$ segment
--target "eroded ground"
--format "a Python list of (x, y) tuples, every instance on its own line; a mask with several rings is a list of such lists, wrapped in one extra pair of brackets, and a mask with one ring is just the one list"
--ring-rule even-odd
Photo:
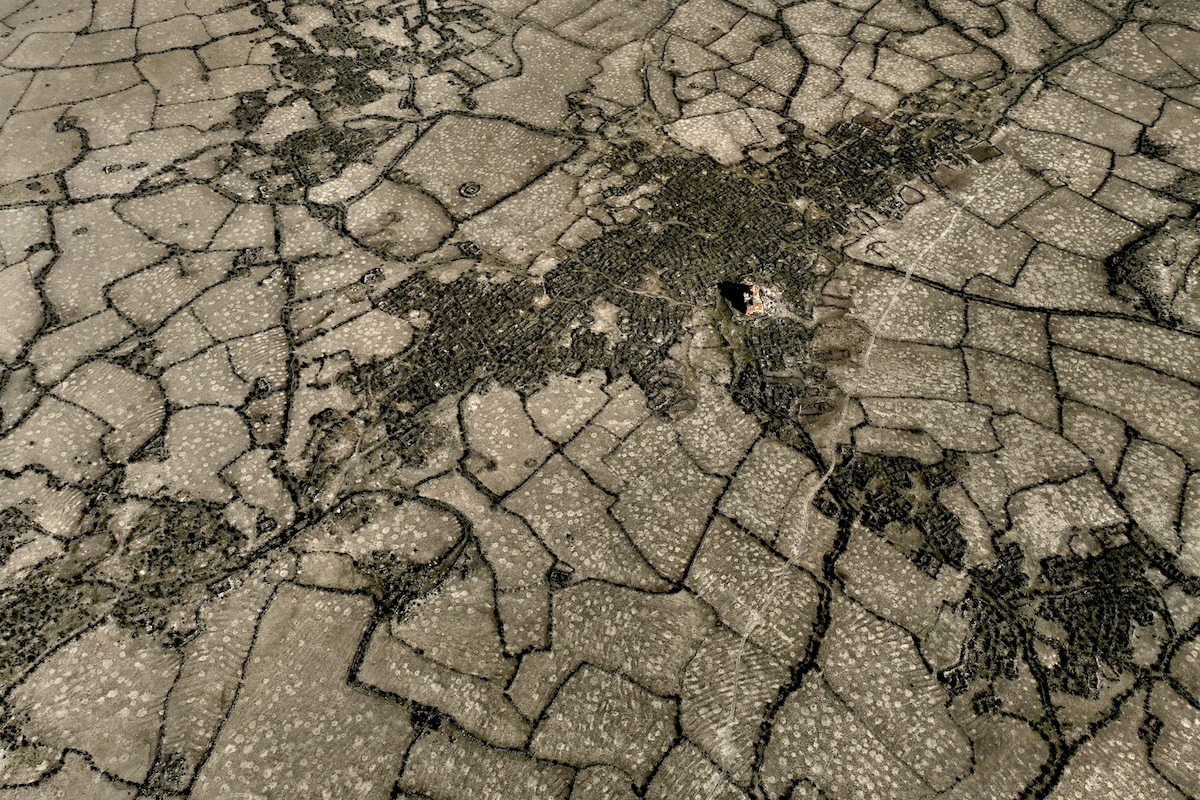
[(1188, 0), (537, 0), (462, 1), (0, 0), (0, 798), (527, 800), (1176, 799), (1200, 795), (1200, 5)]

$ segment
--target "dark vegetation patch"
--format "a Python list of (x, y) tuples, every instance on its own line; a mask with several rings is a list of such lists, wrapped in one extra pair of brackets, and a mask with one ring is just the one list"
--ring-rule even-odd
[(4, 563), (27, 535), (36, 531), (37, 527), (19, 510), (10, 508), (0, 511), (0, 564)]
[(162, 501), (154, 504), (139, 518), (124, 549), (116, 555), (106, 573), (118, 588), (111, 616), (117, 623), (134, 631), (161, 637), (169, 644), (187, 638), (195, 629), (195, 606), (209, 595), (208, 587), (245, 564), (247, 538), (223, 520), (221, 507), (216, 505)]
[[(919, 103), (897, 117), (903, 123), (885, 136), (848, 122), (832, 131), (826, 144), (814, 148), (795, 135), (772, 162), (721, 166), (706, 158), (677, 156), (652, 158), (634, 143), (609, 156), (615, 162), (628, 157), (637, 167), (626, 186), (656, 181), (663, 185), (654, 208), (632, 223), (611, 230), (571, 254), (540, 281), (521, 276), (495, 285), (472, 273), (445, 284), (417, 274), (389, 292), (378, 305), (397, 316), (420, 310), (430, 316), (410, 350), (392, 361), (362, 370), (348, 378), (355, 389), (382, 400), (368, 415), (389, 417), (398, 430), (407, 428), (405, 418), (446, 395), (461, 392), (485, 377), (521, 388), (535, 386), (552, 373), (597, 368), (632, 376), (647, 392), (655, 410), (664, 411), (680, 402), (680, 380), (663, 363), (694, 310), (718, 306), (718, 286), (743, 284), (750, 278), (779, 290), (798, 318), (758, 320), (737, 335), (735, 393), (738, 402), (773, 426), (794, 425), (798, 406), (812, 407), (814, 388), (825, 384), (823, 369), (806, 353), (812, 332), (806, 320), (822, 278), (811, 269), (817, 254), (838, 261), (838, 237), (852, 229), (854, 210), (866, 207), (897, 215), (896, 186), (915, 175), (947, 162), (963, 163), (962, 142), (977, 136), (979, 128), (944, 116), (926, 115)], [(592, 311), (599, 300), (621, 309), (619, 338), (594, 333)], [(801, 361), (801, 380), (781, 380), (771, 373), (794, 368)]]
[(835, 495), (844, 506), (843, 510), (869, 530), (885, 539), (932, 576), (936, 576), (942, 565), (963, 569), (967, 542), (961, 533), (958, 519), (937, 500), (938, 491), (955, 483), (954, 463), (947, 460), (929, 467), (909, 458), (857, 453), (835, 469), (827, 486), (829, 495), (822, 501), (829, 504)]
[(1161, 595), (1147, 578), (1148, 559), (1142, 550), (1130, 543), (1084, 557), (1052, 557), (1043, 564), (1043, 573), (1049, 586), (1037, 605), (1037, 614), (1066, 632), (1066, 639), (1052, 642), (1059, 654), (1058, 665), (1052, 673), (1054, 688), (1074, 694), (1092, 696), (1098, 691), (1102, 668), (1119, 674), (1132, 668), (1134, 626), (1151, 626), (1164, 607)]
[(383, 617), (401, 618), (410, 604), (434, 592), (456, 569), (465, 570), (472, 559), (466, 558), (465, 553), (470, 539), (464, 535), (456, 545), (440, 558), (428, 564), (415, 564), (388, 550), (377, 550), (355, 561), (355, 565), (358, 571), (372, 583), (378, 611)]
[(1135, 670), (1133, 646), (1136, 626), (1152, 626), (1166, 608), (1159, 590), (1148, 580), (1149, 558), (1144, 550), (1128, 541), (1089, 555), (1052, 556), (1042, 561), (1040, 579), (1031, 582), (1024, 565), (1024, 554), (1014, 541), (1000, 546), (996, 563), (970, 569), (971, 585), (962, 606), (971, 620), (971, 633), (958, 663), (941, 676), (953, 692), (966, 691), (975, 681), (990, 688), (996, 680), (1017, 678), (1021, 659), (1033, 659), (1035, 641), (1054, 654), (1052, 665), (1032, 664), (1045, 674), (1047, 688), (1082, 697), (1097, 697), (1102, 681)]
[(106, 603), (80, 581), (63, 579), (44, 570), (39, 570), (0, 595), (0, 679), (6, 688), (47, 652), (60, 644), (75, 631), (86, 626), (104, 613)]

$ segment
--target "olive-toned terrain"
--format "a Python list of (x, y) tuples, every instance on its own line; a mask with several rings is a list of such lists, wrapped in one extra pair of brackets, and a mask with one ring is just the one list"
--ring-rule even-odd
[(1192, 0), (884, 0), (0, 0), (0, 799), (393, 800), (1182, 800), (1200, 795), (1200, 9)]

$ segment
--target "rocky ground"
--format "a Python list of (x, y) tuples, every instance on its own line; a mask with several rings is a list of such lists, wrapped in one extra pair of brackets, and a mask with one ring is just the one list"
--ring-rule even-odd
[(1200, 795), (1200, 66), (1200, 8), (1190, 0), (536, 0), (346, 0), (0, 0), (0, 660), (0, 798), (567, 800), (920, 800), (1179, 800)]

